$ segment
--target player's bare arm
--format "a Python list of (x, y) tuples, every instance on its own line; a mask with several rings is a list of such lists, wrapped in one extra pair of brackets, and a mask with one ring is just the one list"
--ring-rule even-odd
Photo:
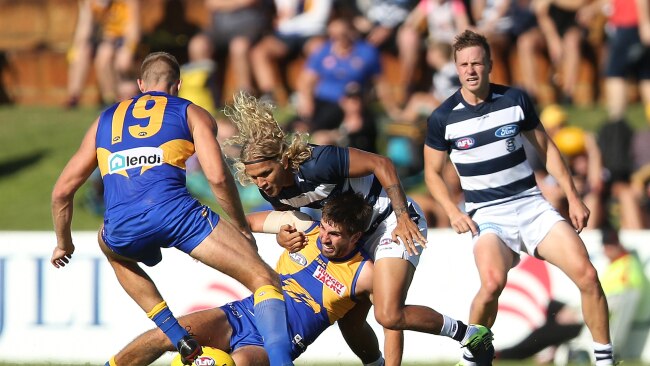
[(207, 111), (200, 107), (192, 104), (188, 108), (187, 112), (188, 116), (188, 122), (191, 129), (199, 162), (215, 196), (216, 200), (230, 218), (234, 225), (248, 237), (252, 238), (248, 226), (244, 212), (234, 180), (223, 157), (221, 149), (216, 139), (217, 129), (216, 123), (214, 119)]
[(308, 229), (313, 225), (314, 221), (309, 215), (298, 211), (266, 211), (248, 214), (246, 217), (249, 225), (252, 231), (265, 233), (276, 234), (276, 239), (278, 243), (289, 252), (296, 252), (304, 248), (309, 241), (303, 232)]
[(414, 242), (416, 242), (426, 247), (426, 239), (420, 232), (417, 225), (412, 221), (408, 213), (406, 196), (394, 165), (390, 159), (386, 157), (352, 148), (349, 148), (349, 177), (360, 177), (374, 174), (377, 178), (386, 192), (391, 202), (392, 207), (397, 217), (397, 225), (392, 234), (393, 241), (402, 240), (409, 254), (413, 255), (418, 252)]
[(361, 272), (355, 288), (355, 296), (358, 300), (356, 304), (345, 316), (338, 320), (339, 329), (351, 350), (359, 357), (364, 364), (370, 364), (382, 357), (377, 338), (373, 330), (366, 320), (371, 305), (372, 283), (372, 275), (374, 268), (372, 262), (366, 262)]
[(51, 258), (51, 263), (57, 268), (65, 266), (69, 261), (75, 249), (71, 235), (71, 226), (73, 211), (73, 203), (74, 195), (92, 173), (97, 166), (97, 161), (95, 145), (95, 139), (98, 122), (97, 118), (85, 135), (79, 148), (66, 165), (53, 188), (51, 208), (57, 242)]
[(583, 202), (578, 193), (568, 167), (563, 159), (559, 150), (553, 141), (549, 137), (543, 128), (540, 123), (536, 129), (524, 132), (524, 136), (533, 144), (545, 164), (547, 170), (556, 180), (565, 193), (569, 204), (569, 214), (571, 222), (577, 232), (581, 232), (586, 226), (590, 214), (589, 210)]
[(459, 234), (471, 231), (473, 235), (478, 234), (478, 229), (475, 222), (466, 214), (460, 210), (456, 204), (452, 199), (449, 191), (442, 177), (442, 172), (447, 162), (447, 152), (434, 149), (428, 146), (424, 146), (425, 181), (428, 189), (433, 197), (443, 208), (449, 217), (452, 228)]

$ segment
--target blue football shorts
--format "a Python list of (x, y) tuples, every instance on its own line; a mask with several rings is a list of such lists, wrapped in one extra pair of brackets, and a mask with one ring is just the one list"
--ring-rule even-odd
[[(162, 260), (161, 248), (167, 248), (174, 247), (188, 254), (202, 242), (214, 229), (220, 220), (219, 216), (208, 207), (201, 204), (195, 199), (175, 201), (162, 204), (119, 225), (105, 225), (104, 229), (101, 234), (104, 241), (109, 248), (116, 253), (143, 263), (148, 266), (154, 266)], [(126, 222), (136, 222), (138, 225), (130, 225)]]

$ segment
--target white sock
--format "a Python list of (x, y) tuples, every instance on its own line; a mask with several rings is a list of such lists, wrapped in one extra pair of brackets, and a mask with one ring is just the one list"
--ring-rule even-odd
[(441, 329), (440, 334), (442, 336), (446, 336), (452, 338), (455, 336), (458, 330), (458, 323), (455, 319), (451, 318), (446, 315), (442, 315), (443, 317), (443, 325)]
[(593, 346), (596, 359), (596, 366), (610, 366), (615, 364), (613, 356), (613, 348), (611, 343), (607, 344), (601, 344), (593, 341)]

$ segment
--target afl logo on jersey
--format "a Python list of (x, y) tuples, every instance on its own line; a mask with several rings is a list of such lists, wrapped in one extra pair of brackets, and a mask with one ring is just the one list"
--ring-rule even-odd
[(457, 149), (463, 150), (468, 149), (474, 146), (475, 145), (475, 141), (473, 138), (469, 137), (465, 137), (457, 140), (456, 139), (455, 145)]
[(299, 265), (303, 266), (303, 267), (307, 265), (307, 260), (302, 254), (298, 253), (289, 253), (289, 256), (293, 262), (297, 263)]
[(501, 127), (495, 131), (495, 136), (499, 138), (503, 138), (510, 137), (516, 135), (519, 131), (519, 126), (517, 125), (507, 125), (502, 127)]

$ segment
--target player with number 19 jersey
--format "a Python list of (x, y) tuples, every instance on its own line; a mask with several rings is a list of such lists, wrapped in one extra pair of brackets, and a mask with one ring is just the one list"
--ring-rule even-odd
[[(148, 92), (113, 105), (101, 114), (96, 135), (96, 148), (98, 164), (105, 187), (104, 194), (105, 207), (103, 238), (110, 247), (119, 254), (131, 256), (150, 266), (161, 260), (159, 247), (176, 247), (188, 253), (206, 237), (218, 222), (219, 216), (193, 198), (186, 188), (185, 162), (195, 152), (193, 140), (187, 119), (187, 109), (191, 102), (162, 92)], [(168, 228), (177, 228), (170, 233)]]

